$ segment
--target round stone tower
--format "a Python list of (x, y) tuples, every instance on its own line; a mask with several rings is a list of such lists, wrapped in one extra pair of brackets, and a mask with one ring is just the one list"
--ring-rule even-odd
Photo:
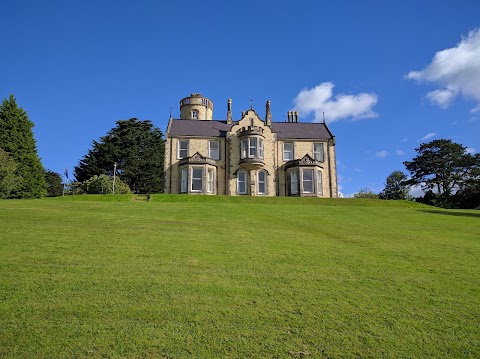
[(213, 102), (199, 94), (193, 92), (189, 97), (183, 98), (180, 102), (180, 119), (205, 120), (212, 120), (213, 112)]

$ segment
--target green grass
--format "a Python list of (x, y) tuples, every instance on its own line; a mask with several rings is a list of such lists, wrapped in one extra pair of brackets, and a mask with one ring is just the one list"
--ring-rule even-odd
[(34, 200), (0, 201), (0, 358), (141, 357), (287, 358), (294, 357), (328, 358), (345, 357), (449, 357), (480, 358), (480, 211), (443, 210), (408, 202), (345, 199), (271, 198), (153, 195), (148, 202), (137, 202), (134, 195), (111, 196), (103, 195)]

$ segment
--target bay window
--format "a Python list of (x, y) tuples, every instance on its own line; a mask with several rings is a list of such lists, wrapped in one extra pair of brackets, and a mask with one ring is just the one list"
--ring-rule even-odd
[(192, 167), (191, 170), (191, 191), (194, 192), (202, 192), (203, 190), (203, 180), (204, 168), (202, 167)]
[(240, 143), (241, 145), (241, 159), (253, 158), (257, 158), (264, 159), (264, 142), (263, 138), (259, 137), (254, 137), (250, 136), (250, 137), (242, 139)]
[(186, 168), (182, 168), (181, 171), (181, 186), (180, 193), (186, 193), (188, 190), (188, 169)]
[(314, 177), (314, 170), (312, 169), (302, 169), (301, 174), (302, 172), (302, 185), (303, 193), (314, 193), (314, 181), (313, 183)]

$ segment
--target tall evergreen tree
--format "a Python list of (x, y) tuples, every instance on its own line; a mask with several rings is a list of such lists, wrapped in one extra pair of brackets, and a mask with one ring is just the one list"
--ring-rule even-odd
[(0, 148), (0, 198), (4, 199), (6, 198), (10, 198), (12, 192), (14, 192), (21, 184), (22, 178), (15, 174), (17, 167), (17, 165), (13, 158), (6, 152)]
[(44, 168), (38, 156), (32, 129), (34, 125), (29, 119), (25, 111), (17, 105), (16, 100), (12, 94), (9, 99), (5, 99), (0, 106), (0, 147), (12, 156), (17, 165), (16, 175), (23, 178), (21, 185), (12, 192), (11, 196), (18, 198), (36, 198), (45, 196), (46, 192), (46, 184), (44, 176)]
[(150, 120), (143, 121), (133, 118), (128, 120), (121, 120), (116, 122), (117, 126), (109, 131), (106, 136), (101, 137), (99, 141), (93, 141), (93, 146), (74, 169), (74, 174), (77, 181), (83, 182), (94, 176), (104, 174), (113, 177), (114, 163), (117, 164), (117, 176), (130, 187), (134, 193), (159, 193), (163, 191), (163, 177), (164, 143), (160, 129), (154, 127)]
[(61, 175), (58, 173), (50, 170), (46, 170), (45, 173), (45, 178), (47, 185), (47, 196), (49, 197), (53, 197), (62, 196), (64, 187), (63, 186)]

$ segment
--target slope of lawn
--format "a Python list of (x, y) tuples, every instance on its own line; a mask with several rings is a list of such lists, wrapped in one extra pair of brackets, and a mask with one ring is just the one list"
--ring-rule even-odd
[(137, 196), (103, 196), (70, 197), (40, 200), (0, 200), (0, 358), (135, 357), (293, 358), (378, 357), (480, 357), (480, 211), (443, 210), (408, 202), (342, 199), (328, 200), (301, 198), (262, 198), (153, 195), (147, 203)]

